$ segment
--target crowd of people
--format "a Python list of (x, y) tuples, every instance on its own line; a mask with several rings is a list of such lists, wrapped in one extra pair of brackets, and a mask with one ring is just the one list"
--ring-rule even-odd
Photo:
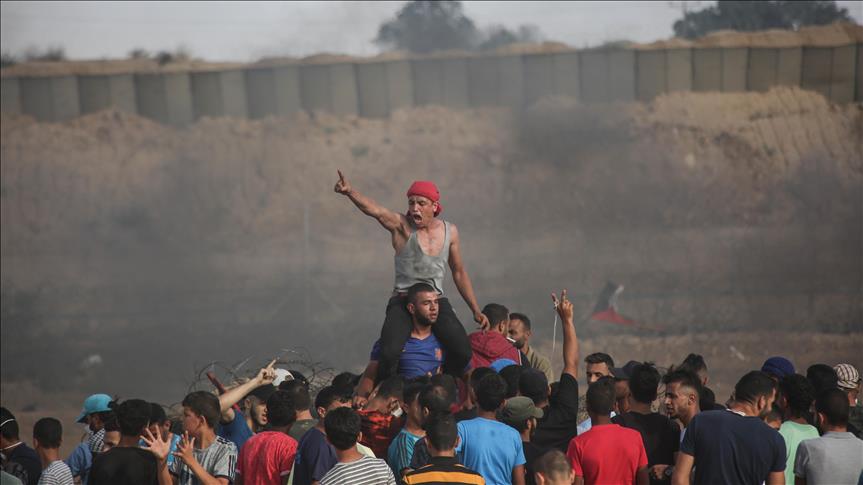
[[(593, 353), (580, 361), (571, 305), (564, 292), (555, 304), (563, 325), (563, 370), (551, 384), (549, 359), (530, 347), (530, 319), (494, 303), (483, 308), (489, 327), (470, 335), (473, 361), (455, 375), (444, 372), (445, 349), (438, 343), (429, 348), (407, 341), (393, 374), (381, 374), (374, 349), (364, 374), (341, 373), (316, 392), (299, 371), (275, 368), (275, 360), (247, 380), (220, 392), (197, 391), (184, 396), (181, 414), (169, 415), (161, 405), (135, 398), (116, 403), (107, 393), (87, 397), (78, 422), (87, 423), (90, 433), (65, 459), (59, 455), (63, 425), (52, 416), (38, 420), (32, 430), (32, 448), (22, 440), (22, 432), (10, 409), (0, 409), (3, 484), (295, 484), (591, 484), (782, 484), (863, 484), (863, 407), (857, 402), (862, 384), (858, 370), (848, 363), (811, 365), (802, 376), (788, 358), (772, 357), (739, 379), (729, 400), (719, 404), (710, 388), (707, 363), (693, 353), (663, 373), (652, 363), (631, 361), (619, 368), (606, 353)], [(437, 291), (425, 284), (410, 287), (411, 340), (428, 340), (437, 317)], [(579, 397), (578, 366), (583, 363), (587, 392)]]
[[(579, 396), (579, 348), (572, 306), (565, 291), (552, 297), (563, 328), (562, 373), (554, 376), (550, 360), (531, 345), (531, 318), (493, 302), (480, 309), (461, 255), (458, 227), (438, 218), (443, 209), (437, 187), (429, 181), (417, 181), (408, 189), (408, 212), (401, 214), (388, 210), (355, 190), (341, 172), (334, 189), (389, 232), (395, 254), (395, 282), (380, 337), (373, 345), (363, 374), (342, 373), (316, 392), (300, 372), (268, 365), (247, 381), (217, 392), (197, 391), (184, 396), (181, 414), (168, 416), (160, 405), (135, 398), (116, 403), (107, 393), (86, 398), (79, 421), (87, 424), (91, 433), (61, 461), (62, 424), (55, 418), (41, 418), (32, 429), (33, 448), (24, 443), (15, 416), (4, 407), (1, 411), (2, 483), (34, 484), (277, 484), (312, 485), (469, 484), (473, 485), (650, 484), (863, 484), (863, 407), (858, 403), (861, 384), (859, 370), (847, 363), (811, 365), (802, 376), (789, 359), (776, 356), (740, 378), (728, 400), (720, 404), (709, 387), (708, 366), (701, 356), (691, 354), (664, 373), (650, 362), (629, 361), (620, 368), (606, 352), (584, 357), (587, 391)], [(468, 335), (442, 290), (446, 267), (480, 329)]]

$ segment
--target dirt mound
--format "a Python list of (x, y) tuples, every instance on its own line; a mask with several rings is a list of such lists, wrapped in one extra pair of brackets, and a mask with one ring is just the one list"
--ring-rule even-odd
[(863, 41), (863, 26), (853, 23), (837, 23), (820, 26), (806, 26), (797, 31), (776, 29), (762, 31), (746, 32), (727, 30), (715, 31), (692, 41), (676, 38), (638, 45), (636, 48), (644, 50), (656, 49), (696, 47), (701, 48), (722, 47), (727, 48), (744, 47), (776, 48), (810, 46), (815, 47), (832, 47), (848, 45)]

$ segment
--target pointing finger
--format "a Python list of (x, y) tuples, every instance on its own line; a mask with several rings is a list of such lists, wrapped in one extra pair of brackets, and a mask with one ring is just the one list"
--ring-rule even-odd
[(344, 176), (341, 171), (337, 169), (338, 174), (341, 182), (343, 182), (345, 181)]

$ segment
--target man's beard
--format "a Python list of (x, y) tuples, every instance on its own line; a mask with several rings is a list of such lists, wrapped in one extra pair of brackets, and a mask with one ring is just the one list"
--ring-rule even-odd
[(524, 341), (526, 340), (514, 340), (513, 343), (514, 347), (520, 350), (524, 348), (526, 342)]
[(433, 320), (419, 313), (416, 313), (416, 318), (418, 323), (422, 326), (427, 327), (431, 326), (436, 322), (436, 318)]

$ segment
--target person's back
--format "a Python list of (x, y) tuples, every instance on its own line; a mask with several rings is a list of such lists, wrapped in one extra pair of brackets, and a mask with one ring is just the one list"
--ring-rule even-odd
[(586, 484), (595, 484), (613, 483), (628, 484), (635, 483), (636, 470), (647, 466), (647, 458), (641, 436), (637, 431), (614, 424), (608, 424), (598, 425), (594, 424), (591, 429), (573, 439), (566, 455), (571, 458), (576, 476), (582, 476)]
[(863, 442), (846, 430), (849, 412), (849, 403), (844, 393), (836, 388), (824, 392), (815, 400), (816, 415), (820, 428), (824, 433), (821, 437), (802, 441), (798, 446), (794, 468), (794, 475), (803, 480), (806, 485), (852, 483), (859, 479), (863, 473)]
[(490, 329), (473, 332), (468, 336), (472, 352), (471, 367), (476, 368), (489, 366), (494, 362), (500, 359), (509, 359), (517, 364), (522, 365), (521, 353), (506, 337), (509, 324), (509, 310), (501, 304), (490, 303), (483, 308), (482, 312), (488, 319), (490, 323)]
[(158, 484), (158, 461), (149, 451), (135, 447), (114, 447), (108, 451), (98, 454), (93, 462), (88, 481), (89, 485), (136, 484)]
[(790, 485), (794, 485), (794, 477), (792, 472), (795, 461), (797, 449), (802, 441), (819, 437), (818, 431), (815, 427), (808, 424), (802, 424), (791, 421), (786, 421), (779, 427), (779, 432), (785, 442), (786, 448), (786, 484)]
[(403, 481), (406, 485), (412, 485), (436, 483), (442, 484), (485, 485), (485, 481), (482, 475), (457, 462), (454, 449), (458, 436), (456, 421), (451, 414), (444, 412), (431, 415), (426, 423), (426, 437), (424, 441), (428, 444), (430, 455), (430, 462), (416, 470), (410, 471), (404, 476)]
[(0, 410), (0, 445), (4, 459), (2, 464), (3, 470), (22, 481), (24, 485), (35, 485), (41, 473), (42, 467), (39, 457), (35, 450), (26, 445), (20, 438), (19, 425), (14, 415), (7, 408), (3, 407)]
[(62, 426), (58, 419), (48, 417), (38, 420), (35, 424), (33, 430), (33, 442), (37, 453), (44, 468), (38, 480), (38, 485), (74, 485), (73, 477), (69, 468), (59, 457), (59, 451), (62, 441)]
[(360, 417), (352, 408), (342, 407), (327, 413), (324, 424), (327, 439), (334, 448), (338, 461), (323, 477), (320, 481), (320, 485), (339, 485), (343, 484), (362, 485), (395, 485), (395, 478), (390, 468), (384, 460), (362, 455), (357, 450), (357, 440), (360, 434)]
[[(613, 423), (638, 432), (642, 439), (646, 454), (649, 468), (658, 464), (673, 465), (675, 454), (679, 449), (680, 433), (678, 425), (667, 417), (658, 413), (643, 414), (631, 411), (611, 418)], [(670, 480), (657, 480), (651, 479), (651, 483), (668, 483)]]
[(237, 463), (236, 475), (242, 478), (242, 483), (246, 485), (256, 485), (281, 484), (284, 478), (290, 474), (294, 464), (298, 443), (288, 433), (296, 418), (296, 411), (293, 395), (285, 390), (278, 390), (268, 397), (266, 406), (268, 429), (259, 433), (247, 440), (240, 452)]

